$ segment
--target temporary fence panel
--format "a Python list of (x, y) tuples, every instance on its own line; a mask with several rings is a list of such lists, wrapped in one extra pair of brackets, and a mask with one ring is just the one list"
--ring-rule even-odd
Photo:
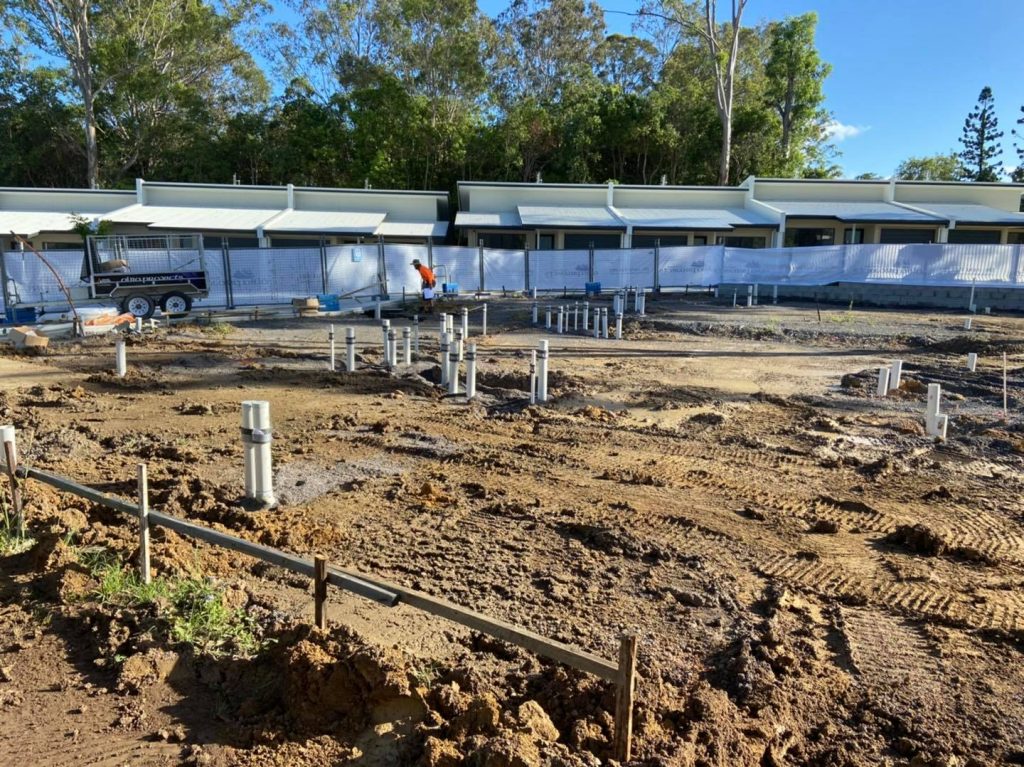
[(478, 248), (462, 247), (449, 247), (440, 246), (432, 248), (434, 270), (440, 286), (441, 281), (458, 284), (460, 292), (474, 292), (480, 289), (480, 252)]
[(1015, 259), (1007, 257), (1007, 246), (977, 244), (979, 245), (915, 245), (910, 247), (919, 252), (927, 266), (927, 283), (935, 286), (958, 285), (969, 283), (1004, 286), (1012, 285), (1015, 280)]
[(411, 264), (413, 259), (418, 259), (424, 264), (428, 264), (428, 253), (426, 248), (420, 245), (386, 244), (384, 248), (384, 261), (386, 277), (387, 291), (392, 299), (399, 297), (404, 293), (414, 295), (418, 294), (421, 288), (421, 278), (418, 272)]
[(521, 290), (526, 288), (526, 252), (522, 250), (510, 250), (484, 249), (484, 261), (485, 289), (492, 291), (503, 290)]
[(377, 245), (340, 245), (325, 247), (325, 258), (328, 293), (344, 295), (372, 286), (370, 290), (364, 292), (365, 296), (376, 295), (379, 290), (378, 282), (379, 262), (379, 249)]
[[(4, 255), (9, 291), (23, 304), (66, 304), (66, 298), (57, 279), (43, 261), (31, 251), (7, 251)], [(83, 259), (84, 255), (82, 250), (45, 250), (42, 255), (60, 276), (65, 286), (71, 289), (88, 285), (82, 278)]]
[(323, 292), (323, 275), (319, 248), (286, 248), (256, 249), (231, 249), (229, 254), (234, 301), (235, 305), (286, 304), (296, 297), (312, 296)]
[(653, 249), (642, 248), (634, 249), (594, 250), (594, 279), (602, 284), (602, 288), (619, 288), (630, 286), (649, 288), (654, 287), (654, 273), (655, 253)]
[(585, 290), (585, 284), (589, 281), (590, 250), (542, 250), (544, 251), (529, 251), (530, 288), (536, 287), (540, 290)]
[(658, 260), (659, 285), (663, 287), (708, 286), (722, 282), (721, 276), (722, 262), (725, 250), (724, 246), (688, 246), (663, 247), (659, 249)]

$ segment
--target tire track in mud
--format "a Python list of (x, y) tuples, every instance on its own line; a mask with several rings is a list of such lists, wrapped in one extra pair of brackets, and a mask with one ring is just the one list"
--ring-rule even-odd
[(899, 618), (895, 618), (882, 611), (868, 608), (842, 607), (839, 611), (838, 627), (844, 636), (856, 676), (868, 687), (899, 687), (917, 698), (933, 701), (940, 696), (942, 668), (929, 642), (916, 627)]
[(50, 767), (122, 767), (128, 765), (143, 767), (178, 763), (182, 755), (182, 746), (156, 741), (143, 741), (141, 735), (126, 742), (118, 742), (121, 737), (132, 737), (128, 733), (123, 736), (108, 731), (90, 732), (81, 731), (74, 737), (70, 737), (70, 730), (63, 743), (56, 743), (54, 732), (23, 732), (7, 753), (17, 753), (22, 764), (46, 764)]

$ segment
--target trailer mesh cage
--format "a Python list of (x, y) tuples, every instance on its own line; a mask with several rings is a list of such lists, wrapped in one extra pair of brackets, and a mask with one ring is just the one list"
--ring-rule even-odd
[(202, 269), (204, 251), (202, 234), (151, 234), (147, 235), (126, 235), (94, 236), (89, 238), (95, 263), (104, 272), (103, 265), (123, 262), (127, 268), (136, 273), (159, 273)]

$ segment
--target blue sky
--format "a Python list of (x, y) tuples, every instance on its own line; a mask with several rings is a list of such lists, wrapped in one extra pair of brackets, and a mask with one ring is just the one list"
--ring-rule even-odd
[[(826, 85), (826, 106), (847, 134), (836, 144), (842, 153), (838, 161), (849, 176), (871, 171), (887, 177), (904, 158), (956, 150), (964, 119), (984, 85), (993, 87), (1003, 137), (1004, 165), (1016, 166), (1010, 133), (1024, 104), (1024, 0), (750, 0), (745, 20), (750, 23), (816, 10), (819, 16), (818, 46), (823, 58), (834, 67)], [(606, 19), (610, 31), (629, 33), (632, 18), (608, 12)], [(598, 0), (608, 11), (634, 11), (640, 4), (634, 0)], [(505, 0), (479, 0), (481, 9), (494, 16), (506, 6)]]

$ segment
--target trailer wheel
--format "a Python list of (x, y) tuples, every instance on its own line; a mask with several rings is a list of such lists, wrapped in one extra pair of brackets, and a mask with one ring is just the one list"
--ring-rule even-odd
[(180, 292), (171, 292), (162, 297), (160, 303), (161, 309), (165, 315), (183, 315), (188, 313), (192, 306), (192, 301), (190, 297)]
[(127, 297), (122, 304), (122, 308), (124, 312), (132, 314), (135, 318), (148, 319), (152, 317), (156, 308), (156, 303), (151, 297), (139, 294)]

